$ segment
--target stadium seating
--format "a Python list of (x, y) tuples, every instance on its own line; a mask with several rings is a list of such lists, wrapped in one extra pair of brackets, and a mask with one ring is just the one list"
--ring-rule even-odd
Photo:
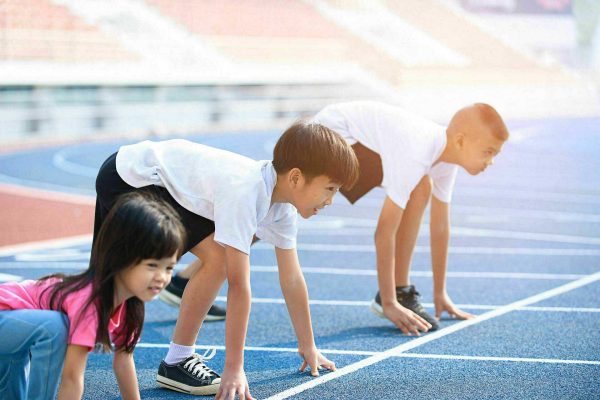
[(73, 14), (64, 6), (55, 4), (47, 0), (5, 0), (0, 3), (0, 60), (4, 61), (25, 60), (82, 62), (104, 60), (134, 60), (136, 56), (128, 52), (115, 40), (104, 34), (100, 29), (87, 23)]

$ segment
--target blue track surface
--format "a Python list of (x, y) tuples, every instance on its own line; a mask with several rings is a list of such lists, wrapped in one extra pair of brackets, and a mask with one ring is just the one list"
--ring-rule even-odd
[[(294, 352), (295, 338), (278, 284), (273, 251), (265, 243), (256, 245), (251, 256), (253, 303), (247, 340), (246, 371), (253, 396), (264, 399), (308, 382), (291, 398), (314, 399), (427, 399), (536, 398), (600, 399), (600, 169), (600, 119), (570, 120), (523, 121), (510, 124), (513, 134), (493, 168), (477, 178), (459, 173), (452, 208), (453, 235), (450, 247), (448, 288), (451, 298), (466, 310), (484, 317), (469, 326), (444, 318), (441, 331), (418, 338), (403, 337), (391, 324), (369, 313), (368, 304), (377, 290), (372, 236), (383, 193), (378, 189), (352, 207), (341, 197), (323, 215), (300, 223), (299, 252), (310, 293), (312, 315), (317, 345), (347, 373), (324, 382), (296, 372), (301, 360)], [(92, 196), (95, 173), (102, 161), (122, 144), (114, 142), (32, 150), (0, 155), (0, 181)], [(177, 310), (157, 301), (148, 304), (143, 336), (135, 356), (143, 398), (192, 398), (158, 388), (154, 382), (157, 366), (165, 354), (177, 317)], [(86, 267), (89, 243), (64, 247), (0, 253), (0, 272), (32, 279), (55, 271), (75, 271)], [(268, 159), (279, 132), (262, 132), (191, 137), (196, 141), (263, 159)], [(119, 396), (108, 355), (91, 355), (87, 371), (85, 398), (108, 400)], [(413, 279), (427, 306), (431, 307), (432, 285), (427, 230), (424, 226), (413, 261)], [(198, 346), (224, 346), (224, 323), (206, 323), (199, 335)], [(225, 351), (220, 350), (209, 365), (222, 372)], [(181, 265), (193, 259), (187, 254)]]

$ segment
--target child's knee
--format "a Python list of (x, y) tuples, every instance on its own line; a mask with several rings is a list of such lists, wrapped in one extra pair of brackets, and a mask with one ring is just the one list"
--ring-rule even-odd
[(205, 266), (212, 269), (214, 273), (218, 274), (220, 276), (224, 279), (226, 275), (226, 263), (225, 256), (224, 252), (221, 254), (216, 254), (209, 261), (205, 263)]
[(63, 347), (66, 349), (69, 331), (69, 322), (67, 317), (64, 313), (56, 311), (48, 311), (45, 316), (44, 322), (39, 327), (43, 330), (41, 334), (48, 340), (56, 343), (58, 347)]
[(225, 263), (225, 250), (223, 246), (214, 241), (212, 234), (211, 236), (205, 239), (197, 245), (191, 249), (191, 252), (197, 256), (202, 262), (202, 268), (209, 266), (212, 268), (217, 267)]
[(429, 176), (424, 176), (415, 188), (411, 194), (411, 200), (416, 200), (420, 202), (424, 202), (428, 201), (431, 195), (432, 191), (432, 184), (431, 180)]

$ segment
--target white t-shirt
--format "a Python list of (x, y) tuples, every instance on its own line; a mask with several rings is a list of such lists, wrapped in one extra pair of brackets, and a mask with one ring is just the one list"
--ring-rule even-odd
[(383, 177), (382, 185), (390, 198), (401, 208), (405, 208), (411, 193), (425, 175), (429, 175), (433, 182), (433, 195), (442, 202), (450, 203), (458, 167), (454, 164), (440, 162), (435, 164), (446, 146), (446, 135), (444, 127), (398, 107), (371, 101), (352, 102), (335, 104), (326, 107), (315, 116), (313, 120), (339, 133), (350, 145), (358, 142), (380, 155), (382, 161)]
[(190, 211), (215, 222), (215, 241), (235, 248), (249, 255), (253, 234), (279, 248), (288, 249), (296, 247), (297, 221), (297, 209), (288, 203), (271, 203), (271, 197), (277, 180), (277, 176), (271, 161), (256, 161), (237, 154), (184, 140), (177, 139), (159, 142), (146, 141), (121, 147), (116, 157), (116, 169), (121, 178), (128, 184), (134, 187), (153, 185), (165, 187), (178, 203)]

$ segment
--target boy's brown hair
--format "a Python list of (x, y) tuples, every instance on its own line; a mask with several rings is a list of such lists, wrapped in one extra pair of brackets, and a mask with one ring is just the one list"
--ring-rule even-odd
[(294, 168), (299, 168), (309, 181), (317, 176), (324, 175), (328, 177), (334, 182), (347, 189), (352, 187), (358, 179), (359, 173), (359, 165), (355, 153), (349, 144), (336, 132), (320, 124), (298, 121), (289, 127), (278, 140), (273, 153), (273, 165), (278, 175), (282, 174)]

